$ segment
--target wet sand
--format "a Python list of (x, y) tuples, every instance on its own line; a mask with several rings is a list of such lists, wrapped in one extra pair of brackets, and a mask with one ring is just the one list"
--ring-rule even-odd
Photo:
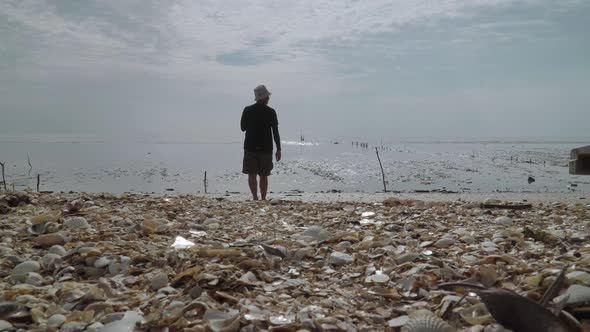
[[(569, 193), (369, 193), (272, 193), (268, 194), (268, 200), (275, 200), (299, 201), (308, 202), (353, 202), (372, 203), (381, 202), (386, 199), (391, 198), (418, 200), (429, 202), (452, 202), (456, 201), (473, 202), (479, 202), (483, 203), (486, 199), (491, 199), (514, 202), (539, 203), (547, 203), (560, 202), (590, 204), (590, 193), (582, 192), (571, 192)], [(251, 195), (243, 193), (235, 194), (217, 194), (205, 195), (205, 197), (218, 198), (225, 198), (234, 201), (246, 201), (251, 199)]]

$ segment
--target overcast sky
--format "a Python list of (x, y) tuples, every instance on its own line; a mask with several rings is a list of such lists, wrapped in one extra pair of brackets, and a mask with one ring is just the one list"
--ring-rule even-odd
[(115, 0), (0, 0), (0, 136), (81, 136), (147, 138), (179, 140), (240, 141), (239, 120), (243, 107), (253, 101), (253, 87), (264, 83), (273, 93), (271, 104), (277, 111), (283, 138), (298, 138), (301, 129), (309, 138), (378, 137), (397, 139), (580, 138), (590, 138), (590, 0), (439, 0)]

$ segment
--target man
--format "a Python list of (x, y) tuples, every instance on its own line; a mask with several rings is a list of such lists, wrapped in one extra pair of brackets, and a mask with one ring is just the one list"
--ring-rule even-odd
[(253, 200), (258, 200), (257, 184), (257, 174), (260, 178), (259, 185), (260, 189), (261, 199), (265, 201), (268, 187), (268, 178), (273, 168), (272, 156), (273, 148), (273, 138), (277, 148), (276, 155), (276, 161), (280, 161), (281, 157), (281, 148), (276, 111), (268, 106), (269, 99), (271, 94), (263, 84), (254, 89), (255, 100), (255, 104), (245, 107), (241, 119), (241, 129), (245, 134), (244, 149), (243, 168), (242, 172), (248, 175), (248, 181)]

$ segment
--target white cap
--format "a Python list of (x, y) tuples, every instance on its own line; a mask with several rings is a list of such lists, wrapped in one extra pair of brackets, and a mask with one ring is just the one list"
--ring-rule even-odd
[(259, 85), (254, 89), (255, 101), (258, 101), (270, 96), (271, 94), (264, 85)]

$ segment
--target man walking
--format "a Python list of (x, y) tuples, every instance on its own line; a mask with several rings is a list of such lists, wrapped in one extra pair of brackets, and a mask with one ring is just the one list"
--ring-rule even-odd
[(242, 172), (248, 175), (248, 181), (253, 200), (258, 200), (257, 188), (258, 190), (257, 175), (260, 177), (259, 185), (260, 189), (261, 199), (265, 201), (268, 187), (268, 178), (273, 168), (272, 154), (273, 150), (273, 138), (277, 148), (276, 155), (276, 161), (280, 161), (281, 157), (281, 148), (276, 111), (268, 106), (269, 99), (271, 94), (263, 84), (254, 89), (255, 100), (255, 104), (245, 107), (241, 119), (241, 129), (245, 134), (244, 149), (243, 168)]

